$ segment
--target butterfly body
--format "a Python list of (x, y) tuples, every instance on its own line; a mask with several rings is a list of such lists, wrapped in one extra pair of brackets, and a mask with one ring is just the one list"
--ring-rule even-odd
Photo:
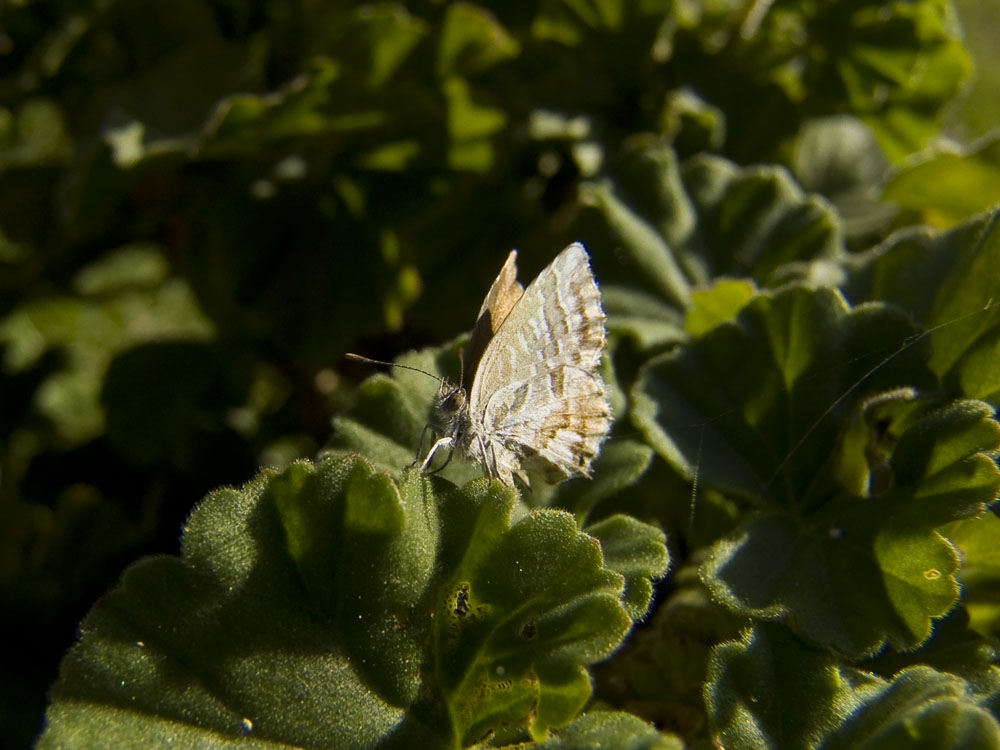
[(487, 474), (512, 487), (515, 477), (527, 486), (526, 468), (539, 470), (546, 481), (554, 482), (575, 475), (589, 476), (590, 465), (610, 427), (611, 413), (598, 370), (605, 341), (604, 314), (586, 250), (577, 242), (568, 247), (524, 290), (516, 279), (516, 252), (511, 253), (483, 303), (465, 355), (461, 385), (441, 387), (435, 413), (445, 427), (443, 437), (435, 443), (424, 462), (426, 469), (439, 448), (459, 449), (483, 466)]

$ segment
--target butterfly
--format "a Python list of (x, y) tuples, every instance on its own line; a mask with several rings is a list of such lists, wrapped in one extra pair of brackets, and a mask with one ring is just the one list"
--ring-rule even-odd
[(603, 382), (598, 371), (605, 343), (604, 310), (584, 245), (575, 242), (567, 247), (524, 289), (517, 280), (516, 251), (511, 252), (483, 302), (464, 355), (461, 382), (455, 387), (442, 382), (434, 410), (443, 427), (421, 466), (428, 471), (437, 451), (459, 449), (483, 466), (487, 475), (513, 487), (515, 478), (529, 487), (526, 469), (537, 470), (547, 482), (556, 482), (574, 475), (590, 476), (590, 465), (609, 429), (612, 417)]

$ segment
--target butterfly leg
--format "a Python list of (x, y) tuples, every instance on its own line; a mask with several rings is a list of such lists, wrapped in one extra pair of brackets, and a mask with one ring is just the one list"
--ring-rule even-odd
[(480, 454), (483, 458), (483, 465), (486, 470), (487, 478), (494, 479), (498, 477), (497, 468), (497, 462), (495, 444), (491, 442), (488, 448), (483, 439), (482, 436), (478, 436)]
[(423, 471), (429, 463), (437, 446), (435, 442), (432, 446), (431, 450), (425, 460), (421, 458), (423, 442), (429, 430), (435, 437), (444, 434), (444, 430), (436, 424), (428, 423), (423, 428), (419, 441), (414, 462), (410, 465), (410, 469), (420, 464)]
[(436, 435), (442, 432), (435, 424), (427, 423), (423, 429), (418, 444), (415, 459), (411, 467), (421, 463), (421, 457), (423, 443), (428, 431), (430, 431)]
[[(428, 453), (421, 466), (421, 470), (430, 473), (435, 473), (441, 471), (451, 460), (454, 450), (454, 443), (455, 441), (453, 437), (442, 437), (433, 444)], [(439, 448), (445, 448), (449, 449), (448, 456), (442, 465), (432, 471), (428, 471), (434, 457)]]

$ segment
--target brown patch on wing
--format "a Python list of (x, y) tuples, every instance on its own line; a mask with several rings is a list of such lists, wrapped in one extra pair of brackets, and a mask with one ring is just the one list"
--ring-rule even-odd
[(601, 385), (595, 379), (589, 384), (594, 390), (588, 394), (580, 382), (575, 383), (576, 394), (562, 400), (558, 408), (554, 410), (542, 421), (533, 437), (532, 451), (536, 456), (531, 466), (541, 470), (546, 481), (553, 482), (575, 475), (589, 476), (591, 462), (599, 452), (600, 445), (609, 430), (611, 419), (611, 412)]
[(517, 280), (516, 251), (511, 251), (504, 265), (492, 285), (481, 307), (466, 350), (463, 368), (463, 386), (467, 392), (471, 392), (472, 384), (481, 359), (489, 343), (523, 293), (523, 287)]

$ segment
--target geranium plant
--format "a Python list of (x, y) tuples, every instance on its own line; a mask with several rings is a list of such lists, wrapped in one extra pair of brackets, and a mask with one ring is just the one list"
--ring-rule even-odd
[[(24, 646), (5, 671), (5, 744), (41, 747), (570, 748), (1000, 748), (1000, 527), (995, 504), (1000, 492), (1000, 169), (993, 135), (962, 146), (942, 139), (942, 120), (972, 70), (954, 7), (946, 0), (775, 2), (310, 3), (221, 0), (13, 4), (0, 25), (0, 247), (2, 387), (3, 605)], [(519, 248), (524, 283), (572, 240), (588, 246), (608, 321), (602, 371), (615, 421), (588, 478), (505, 488), (459, 455), (437, 474), (413, 466), (441, 376), (454, 382), (473, 316), (509, 249)], [(344, 360), (347, 350), (407, 365), (383, 371)]]

